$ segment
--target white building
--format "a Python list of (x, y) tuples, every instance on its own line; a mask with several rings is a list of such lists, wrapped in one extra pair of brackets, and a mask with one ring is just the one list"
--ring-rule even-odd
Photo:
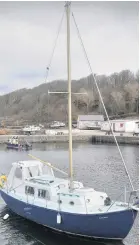
[(125, 132), (127, 132), (134, 133), (134, 132), (139, 130), (139, 121), (138, 120), (136, 121), (130, 121), (126, 122), (125, 127)]
[[(131, 133), (135, 133), (136, 130), (136, 133), (139, 129), (139, 121), (137, 120), (133, 120), (127, 119), (129, 120), (112, 120), (110, 121), (112, 130), (115, 132), (122, 132)], [(106, 121), (102, 123), (101, 128), (102, 131), (110, 131), (110, 126), (108, 122), (109, 121)]]
[(79, 115), (78, 117), (77, 124), (77, 128), (80, 129), (100, 129), (101, 127), (101, 125), (104, 121), (104, 116), (102, 115)]

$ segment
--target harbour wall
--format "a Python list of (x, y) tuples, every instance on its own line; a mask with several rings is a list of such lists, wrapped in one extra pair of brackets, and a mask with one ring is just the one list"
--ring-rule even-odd
[[(31, 136), (25, 135), (17, 135), (21, 140), (26, 141), (30, 143), (41, 143), (58, 142), (68, 142), (68, 135), (29, 135)], [(112, 135), (101, 135), (83, 134), (79, 134), (77, 135), (73, 135), (73, 142), (82, 142), (101, 143), (111, 143), (111, 144), (115, 143), (114, 139)], [(117, 140), (119, 144), (133, 144), (138, 145), (139, 143), (139, 137), (137, 136), (124, 136), (116, 135)], [(0, 135), (0, 144), (2, 144), (6, 143), (9, 138), (13, 136), (11, 135)]]

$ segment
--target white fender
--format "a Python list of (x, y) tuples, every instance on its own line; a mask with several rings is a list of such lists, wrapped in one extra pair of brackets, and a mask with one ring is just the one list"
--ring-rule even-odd
[(61, 222), (61, 216), (58, 212), (57, 217), (57, 224), (60, 224)]

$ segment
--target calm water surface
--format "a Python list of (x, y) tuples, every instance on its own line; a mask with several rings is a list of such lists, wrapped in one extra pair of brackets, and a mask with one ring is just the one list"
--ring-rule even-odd
[[(73, 159), (74, 177), (75, 179), (83, 182), (86, 186), (95, 188), (97, 190), (107, 192), (111, 198), (115, 198), (123, 192), (125, 186), (129, 191), (130, 186), (117, 150), (116, 145), (104, 145), (98, 144), (94, 145), (88, 144), (77, 144), (73, 144)], [(0, 198), (0, 245), (35, 245), (39, 244), (56, 245), (70, 245), (74, 244), (85, 245), (108, 245), (112, 244), (117, 245), (138, 245), (138, 216), (136, 219), (133, 227), (126, 239), (122, 242), (113, 242), (113, 243), (101, 241), (94, 241), (82, 240), (64, 235), (59, 235), (56, 233), (49, 231), (45, 228), (11, 213), (9, 211)], [(29, 153), (49, 162), (50, 162), (64, 171), (68, 171), (68, 145), (63, 143), (63, 144), (58, 143), (56, 144), (34, 144), (33, 149)], [(138, 177), (139, 165), (138, 146), (122, 145), (121, 149), (133, 182), (135, 188), (138, 189)], [(4, 145), (0, 145), (0, 172), (8, 174), (11, 168), (11, 163), (18, 160), (23, 160), (30, 159), (27, 154), (27, 152), (21, 152), (13, 150), (6, 150)], [(7, 212), (10, 214), (10, 218), (6, 221), (3, 221), (3, 217)], [(56, 176), (60, 176), (57, 172)]]

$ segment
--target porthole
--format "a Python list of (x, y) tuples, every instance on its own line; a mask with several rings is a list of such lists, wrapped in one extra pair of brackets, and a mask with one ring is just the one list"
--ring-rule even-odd
[(74, 202), (72, 201), (69, 202), (70, 205), (74, 205)]
[(111, 205), (111, 199), (109, 197), (105, 197), (107, 198), (104, 200), (104, 205), (107, 206)]

